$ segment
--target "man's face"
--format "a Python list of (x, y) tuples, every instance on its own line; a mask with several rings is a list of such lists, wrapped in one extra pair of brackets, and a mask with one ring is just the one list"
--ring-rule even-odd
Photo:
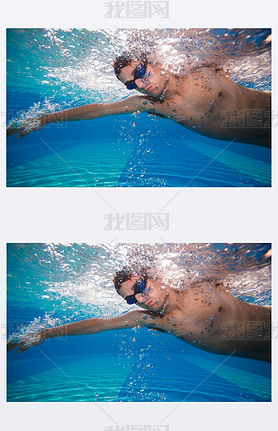
[[(162, 309), (164, 305), (168, 295), (167, 291), (163, 288), (159, 282), (147, 279), (146, 283), (146, 287), (142, 293), (135, 294), (136, 304), (142, 308), (147, 309), (151, 311), (158, 312)], [(128, 280), (122, 283), (119, 293), (124, 299), (131, 295), (134, 295), (134, 287), (136, 282), (141, 279), (139, 275), (137, 276), (133, 276)]]
[[(154, 97), (159, 97), (163, 92), (168, 81), (166, 74), (159, 68), (152, 65), (148, 63), (146, 67), (146, 72), (144, 76), (134, 81), (136, 85), (136, 90), (143, 94), (148, 95)], [(120, 81), (124, 84), (128, 82), (134, 80), (134, 73), (137, 67), (141, 65), (139, 61), (134, 61), (129, 65), (125, 67), (120, 71), (119, 76)]]

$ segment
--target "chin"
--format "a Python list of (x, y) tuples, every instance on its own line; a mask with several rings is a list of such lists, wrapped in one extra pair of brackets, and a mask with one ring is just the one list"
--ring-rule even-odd
[(153, 89), (148, 93), (151, 95), (155, 97), (158, 97), (164, 92), (160, 89), (162, 88), (157, 87)]
[(151, 311), (157, 312), (162, 311), (160, 310), (164, 307), (162, 305), (158, 303), (159, 304), (153, 304), (150, 308)]

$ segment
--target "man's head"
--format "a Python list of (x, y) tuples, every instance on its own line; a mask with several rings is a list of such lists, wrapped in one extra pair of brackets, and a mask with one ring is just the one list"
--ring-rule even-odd
[(116, 58), (113, 64), (114, 71), (117, 78), (120, 79), (119, 76), (120, 73), (123, 68), (129, 65), (133, 62), (135, 58), (126, 53), (124, 53), (124, 54)]
[(119, 295), (129, 304), (136, 304), (142, 308), (157, 312), (161, 311), (164, 307), (168, 294), (167, 290), (163, 288), (159, 282), (149, 278), (146, 271), (140, 271), (140, 274), (135, 274), (128, 270), (123, 270), (116, 273), (114, 280), (115, 288)]
[(168, 82), (168, 77), (164, 71), (150, 62), (146, 54), (142, 54), (134, 56), (128, 54), (124, 54), (119, 57), (117, 57), (113, 65), (116, 76), (128, 89), (135, 89), (141, 93), (147, 95), (154, 97), (158, 97), (162, 95)]

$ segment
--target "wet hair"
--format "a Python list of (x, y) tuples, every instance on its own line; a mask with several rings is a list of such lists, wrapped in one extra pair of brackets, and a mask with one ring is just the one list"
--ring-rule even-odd
[(113, 280), (116, 291), (120, 294), (119, 290), (124, 282), (128, 280), (133, 276), (138, 273), (142, 278), (147, 278), (148, 276), (148, 272), (146, 268), (142, 268), (138, 269), (138, 268), (134, 271), (130, 269), (126, 268), (125, 268), (120, 271), (116, 272), (116, 273)]
[(138, 54), (138, 53), (133, 55), (128, 53), (123, 53), (122, 55), (117, 57), (113, 64), (113, 68), (116, 76), (119, 80), (119, 75), (122, 69), (127, 66), (131, 64), (131, 62), (138, 60), (142, 62), (147, 62), (147, 54), (143, 53)]
[(132, 57), (129, 56), (125, 54), (122, 55), (116, 58), (113, 64), (114, 71), (117, 78), (119, 79), (119, 76), (121, 69), (127, 66), (133, 61)]
[(114, 281), (114, 285), (117, 292), (118, 294), (121, 287), (122, 283), (130, 279), (132, 276), (133, 275), (131, 271), (127, 269), (123, 269), (123, 270), (116, 272), (116, 273), (113, 280)]

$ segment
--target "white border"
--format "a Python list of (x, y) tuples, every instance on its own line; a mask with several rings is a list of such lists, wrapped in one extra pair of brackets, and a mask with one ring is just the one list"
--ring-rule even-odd
[[(117, 231), (117, 242), (158, 242), (160, 237), (162, 242), (273, 242), (274, 260), (277, 255), (277, 230), (275, 201), (277, 197), (277, 175), (273, 168), (273, 189), (186, 189), (173, 202), (169, 208), (171, 228), (169, 232)], [(1, 291), (5, 297), (5, 242), (109, 242), (114, 240), (113, 232), (101, 230), (104, 214), (110, 212), (106, 205), (91, 189), (5, 189), (5, 130), (1, 127), (1, 173), (0, 179), (1, 219)], [(257, 0), (249, 1), (235, 0), (231, 3), (221, 2), (215, 0), (192, 2), (180, 0), (170, 0), (170, 20), (114, 20), (104, 19), (104, 2), (82, 1), (70, 3), (65, 1), (49, 0), (45, 2), (15, 0), (5, 5), (5, 10), (1, 12), (1, 56), (5, 55), (4, 27), (51, 27), (58, 28), (83, 27), (87, 28), (124, 27), (234, 27), (273, 27), (274, 40), (276, 36), (275, 4), (272, 0), (265, 5)], [(99, 409), (89, 403), (5, 403), (5, 392), (1, 384), (1, 425), (12, 431), (20, 429), (31, 431), (63, 428), (69, 431), (79, 429), (102, 430), (111, 424)], [(189, 428), (212, 430), (225, 427), (225, 431), (246, 427), (255, 431), (273, 428), (272, 423), (276, 423), (274, 413), (277, 408), (277, 386), (275, 381), (274, 400), (271, 404), (261, 403), (199, 403), (184, 403), (169, 418), (170, 431), (178, 431)], [(142, 212), (142, 201), (149, 212), (156, 211), (160, 203), (173, 197), (173, 189), (103, 189), (102, 194), (113, 201), (122, 212)], [(111, 403), (104, 406), (117, 420), (120, 425), (140, 422), (156, 424), (174, 404), (162, 403)], [(5, 340), (1, 336), (1, 379), (5, 378)], [(273, 78), (277, 76), (277, 49), (275, 41), (273, 45)], [(274, 128), (273, 151), (273, 166), (277, 167), (276, 132)], [(273, 268), (273, 286), (277, 285), (277, 269), (274, 261)], [(0, 78), (1, 94), (5, 95), (5, 79)], [(5, 316), (5, 298), (1, 302), (1, 316)], [(1, 113), (5, 112), (5, 100), (1, 97)], [(273, 303), (278, 298), (273, 290)], [(5, 65), (1, 57), (1, 71)], [(276, 94), (276, 80), (272, 86)], [(273, 320), (277, 322), (276, 309)]]

